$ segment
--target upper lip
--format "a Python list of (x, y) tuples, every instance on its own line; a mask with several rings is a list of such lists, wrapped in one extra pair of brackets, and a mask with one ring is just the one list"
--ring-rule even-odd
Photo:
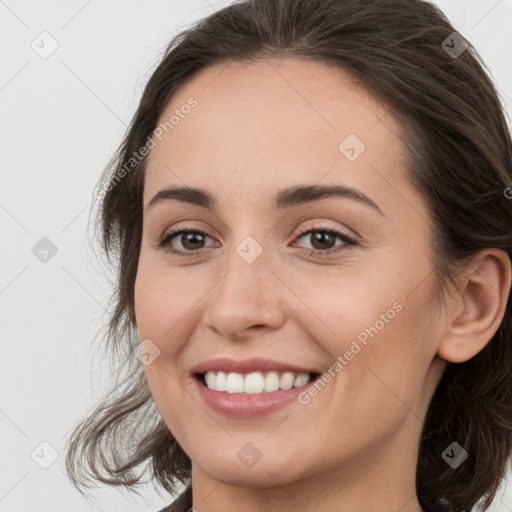
[(241, 360), (237, 360), (226, 358), (217, 358), (201, 362), (192, 368), (192, 372), (198, 374), (206, 373), (208, 371), (218, 371), (242, 373), (247, 373), (260, 371), (261, 372), (268, 371), (302, 373), (319, 373), (314, 370), (301, 367), (285, 362), (264, 358), (252, 358)]

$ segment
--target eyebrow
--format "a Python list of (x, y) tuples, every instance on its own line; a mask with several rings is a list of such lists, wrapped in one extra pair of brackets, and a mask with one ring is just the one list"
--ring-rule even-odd
[[(284, 209), (311, 203), (324, 198), (333, 197), (339, 197), (351, 200), (367, 206), (385, 216), (381, 209), (374, 201), (357, 189), (337, 184), (331, 185), (316, 185), (296, 186), (283, 189), (278, 192), (271, 203), (274, 209)], [(148, 210), (158, 203), (165, 201), (175, 200), (199, 206), (214, 211), (218, 209), (218, 203), (215, 197), (208, 192), (199, 188), (183, 187), (170, 185), (157, 192), (148, 204), (146, 210)]]

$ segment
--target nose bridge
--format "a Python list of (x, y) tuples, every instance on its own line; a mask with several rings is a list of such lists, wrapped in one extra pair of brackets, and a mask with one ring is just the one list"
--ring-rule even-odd
[(244, 304), (255, 306), (263, 302), (264, 297), (269, 298), (267, 286), (268, 286), (271, 273), (267, 267), (269, 256), (267, 248), (252, 236), (248, 236), (238, 243), (233, 243), (224, 265), (222, 275), (224, 276), (218, 285), (217, 299), (238, 304), (242, 308)]
[(208, 304), (208, 310), (205, 315), (208, 326), (227, 336), (235, 336), (251, 326), (258, 326), (277, 327), (281, 320), (278, 295), (280, 289), (273, 274), (267, 266), (271, 259), (268, 251), (255, 237), (248, 236), (238, 243), (234, 242), (222, 265), (221, 275), (212, 292)]

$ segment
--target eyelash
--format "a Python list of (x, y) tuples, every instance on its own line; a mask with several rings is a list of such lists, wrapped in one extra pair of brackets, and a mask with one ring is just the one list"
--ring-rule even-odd
[[(305, 254), (313, 256), (326, 257), (334, 253), (338, 253), (342, 250), (347, 250), (347, 247), (359, 245), (354, 239), (343, 233), (325, 226), (314, 227), (308, 226), (300, 233), (296, 235), (296, 239), (300, 239), (306, 235), (317, 232), (327, 233), (339, 237), (344, 243), (344, 245), (322, 251), (317, 249), (304, 249)], [(180, 251), (170, 248), (169, 243), (173, 238), (186, 233), (198, 233), (204, 236), (209, 236), (207, 233), (192, 226), (182, 226), (165, 234), (158, 244), (159, 248), (172, 255), (180, 257), (193, 257), (202, 251), (201, 249), (194, 251)]]

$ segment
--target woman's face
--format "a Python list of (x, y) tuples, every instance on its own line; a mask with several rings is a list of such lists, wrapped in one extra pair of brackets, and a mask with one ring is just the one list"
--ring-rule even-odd
[[(148, 353), (145, 371), (157, 408), (174, 436), (192, 460), (195, 473), (230, 485), (264, 488), (320, 476), (324, 479), (364, 473), (389, 478), (383, 470), (395, 465), (394, 479), (401, 472), (413, 480), (422, 424), (431, 397), (445, 366), (438, 356), (433, 271), (429, 256), (429, 219), (422, 199), (406, 182), (398, 124), (341, 71), (315, 63), (284, 59), (247, 64), (233, 63), (204, 70), (172, 99), (164, 112), (150, 152), (145, 179), (143, 236), (135, 288), (136, 321), (143, 347)], [(228, 379), (231, 392), (210, 390), (207, 400), (204, 385), (194, 374), (199, 363), (228, 373), (235, 368), (224, 361), (216, 368), (208, 362), (222, 358), (238, 361), (254, 358), (273, 359), (278, 380), (289, 364), (321, 377), (295, 390), (259, 392), (257, 388), (277, 382), (269, 367), (246, 366)], [(162, 195), (148, 206), (157, 193), (169, 187), (200, 190), (214, 199), (210, 207), (193, 203), (199, 194)], [(313, 188), (334, 186), (355, 189), (356, 194), (315, 194)], [(235, 390), (249, 372), (255, 388), (242, 396)], [(172, 229), (188, 231), (167, 239), (165, 246), (158, 245)], [(312, 187), (296, 195), (292, 191), (298, 187)]]

